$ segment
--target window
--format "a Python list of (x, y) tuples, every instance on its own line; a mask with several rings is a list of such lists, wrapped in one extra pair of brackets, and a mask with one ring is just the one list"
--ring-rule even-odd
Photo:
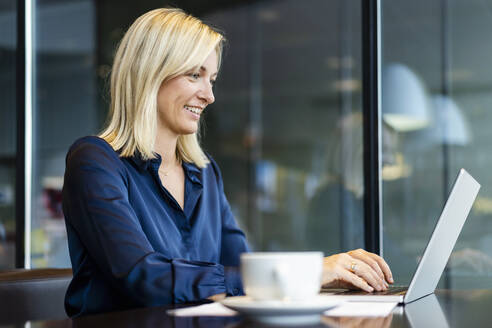
[(490, 121), (492, 117), (488, 108), (492, 100), (490, 57), (491, 43), (489, 14), (492, 1), (469, 1), (447, 0), (434, 2), (424, 1), (382, 1), (382, 104), (382, 117), (384, 148), (383, 184), (384, 252), (396, 275), (408, 282), (424, 249), (460, 167), (466, 168), (483, 186), (456, 245), (441, 283), (448, 288), (479, 288), (490, 285), (492, 262), (490, 254), (492, 238), (489, 217), (491, 213), (491, 194), (486, 185), (490, 179), (489, 160)]

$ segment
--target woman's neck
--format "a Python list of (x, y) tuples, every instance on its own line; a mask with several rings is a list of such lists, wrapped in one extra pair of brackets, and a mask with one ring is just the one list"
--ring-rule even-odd
[(176, 152), (177, 142), (178, 136), (173, 136), (165, 135), (162, 133), (158, 134), (155, 141), (154, 148), (155, 152), (156, 152), (162, 157), (161, 167), (168, 167), (177, 164)]

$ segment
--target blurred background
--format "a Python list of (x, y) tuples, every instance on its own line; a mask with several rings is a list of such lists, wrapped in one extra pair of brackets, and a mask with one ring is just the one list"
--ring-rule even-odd
[[(226, 192), (235, 216), (255, 250), (323, 250), (326, 255), (364, 246), (364, 210), (362, 74), (362, 0), (195, 1), (33, 0), (33, 92), (31, 228), (31, 267), (70, 267), (61, 202), (65, 155), (70, 145), (81, 136), (98, 134), (105, 122), (109, 101), (109, 75), (116, 46), (128, 27), (138, 16), (151, 9), (166, 6), (180, 7), (225, 32), (228, 41), (215, 92), (216, 102), (205, 111), (202, 124), (203, 145), (222, 168)], [(381, 126), (383, 254), (391, 266), (398, 283), (408, 283), (435, 224), (459, 169), (464, 167), (481, 182), (482, 188), (442, 279), (441, 286), (456, 288), (478, 288), (492, 284), (492, 174), (487, 163), (492, 162), (492, 152), (489, 148), (492, 119), (492, 0), (381, 0)], [(22, 174), (16, 165), (17, 133), (16, 93), (25, 91), (18, 83), (17, 1), (0, 0), (0, 269), (15, 268), (16, 225), (25, 218), (16, 215), (16, 175)]]

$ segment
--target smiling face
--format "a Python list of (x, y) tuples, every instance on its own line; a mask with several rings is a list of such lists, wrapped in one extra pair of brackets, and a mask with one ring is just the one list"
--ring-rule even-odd
[(214, 97), (212, 87), (217, 75), (217, 56), (216, 51), (212, 51), (203, 64), (198, 70), (181, 75), (161, 84), (157, 97), (158, 117), (158, 125), (160, 132), (176, 136), (190, 134), (197, 132), (199, 120), (202, 113), (206, 106), (214, 102)]

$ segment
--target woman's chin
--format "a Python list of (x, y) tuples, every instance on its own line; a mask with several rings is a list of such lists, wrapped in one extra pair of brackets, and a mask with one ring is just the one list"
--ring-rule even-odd
[(198, 124), (193, 124), (195, 125), (192, 125), (185, 127), (182, 128), (179, 134), (182, 135), (190, 135), (196, 133), (198, 130)]

